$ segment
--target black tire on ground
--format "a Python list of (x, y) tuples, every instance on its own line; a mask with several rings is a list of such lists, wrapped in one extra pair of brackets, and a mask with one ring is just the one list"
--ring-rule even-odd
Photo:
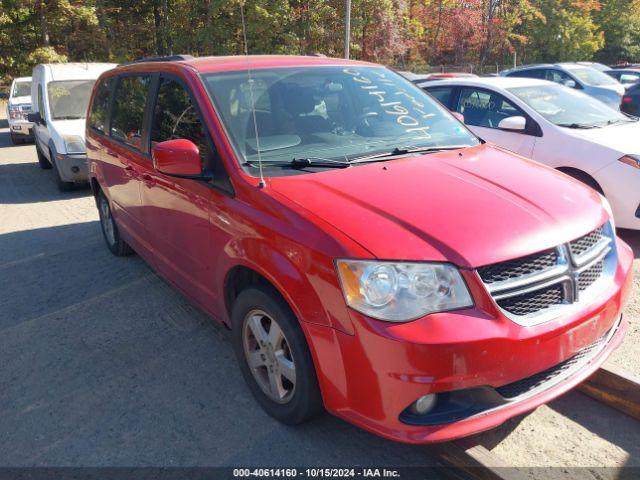
[(130, 255), (134, 252), (130, 246), (120, 237), (119, 231), (116, 223), (111, 213), (109, 202), (103, 192), (100, 189), (97, 194), (97, 205), (100, 217), (100, 222), (103, 235), (108, 248), (115, 256), (125, 256)]
[(11, 133), (11, 140), (13, 145), (21, 144), (23, 143), (23, 139), (19, 136), (13, 133)]
[(69, 182), (62, 179), (56, 163), (54, 153), (50, 150), (51, 163), (53, 167), (54, 172), (57, 186), (60, 192), (68, 192), (72, 190), (74, 186), (74, 182)]
[(39, 165), (41, 169), (51, 169), (52, 167), (51, 163), (46, 158), (42, 153), (36, 143), (36, 152)]
[[(297, 319), (285, 301), (273, 287), (261, 284), (248, 287), (239, 294), (232, 307), (232, 337), (234, 350), (243, 376), (256, 400), (267, 413), (282, 423), (293, 425), (305, 422), (323, 413), (323, 403), (312, 358), (305, 338)], [(293, 359), (295, 374), (295, 386), (290, 397), (283, 403), (279, 403), (267, 396), (254, 377), (245, 353), (245, 322), (251, 317), (250, 312), (263, 311), (277, 322), (285, 337), (287, 354)], [(264, 350), (254, 350), (254, 352), (261, 352)], [(284, 382), (283, 376), (280, 382)]]

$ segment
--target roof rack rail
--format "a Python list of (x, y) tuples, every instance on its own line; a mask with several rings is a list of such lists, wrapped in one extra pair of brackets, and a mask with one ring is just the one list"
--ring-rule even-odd
[(177, 55), (162, 56), (154, 57), (150, 57), (138, 59), (128, 62), (121, 64), (122, 65), (127, 65), (140, 63), (153, 62), (160, 62), (183, 61), (190, 60), (194, 58), (192, 55), (182, 54)]

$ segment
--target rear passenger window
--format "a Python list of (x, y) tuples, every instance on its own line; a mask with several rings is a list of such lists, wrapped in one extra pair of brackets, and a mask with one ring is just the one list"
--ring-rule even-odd
[(113, 78), (107, 78), (102, 81), (98, 87), (93, 101), (89, 118), (89, 126), (105, 134), (107, 131), (107, 119), (110, 97), (111, 89), (113, 82)]
[(439, 87), (437, 88), (427, 88), (426, 91), (443, 104), (446, 108), (451, 108), (451, 100), (453, 88), (449, 87)]
[(150, 83), (150, 75), (142, 75), (140, 76), (129, 76), (121, 77), (114, 94), (114, 101), (111, 122), (111, 135), (112, 137), (138, 149), (143, 151), (142, 138), (143, 123)]
[(210, 151), (209, 142), (202, 122), (188, 92), (179, 82), (170, 79), (162, 78), (159, 88), (157, 100), (154, 110), (151, 134), (152, 146), (160, 142), (175, 139), (188, 139), (198, 146), (203, 165), (208, 165)]

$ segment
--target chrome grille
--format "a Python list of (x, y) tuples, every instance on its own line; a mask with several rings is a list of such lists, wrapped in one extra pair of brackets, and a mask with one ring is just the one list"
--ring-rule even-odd
[(553, 267), (557, 264), (557, 251), (554, 249), (531, 255), (514, 260), (492, 265), (478, 269), (481, 278), (487, 284), (508, 280), (515, 277), (518, 277), (534, 273)]
[(609, 222), (583, 236), (557, 247), (524, 257), (478, 268), (478, 273), (496, 303), (509, 318), (523, 325), (531, 325), (543, 322), (559, 312), (555, 310), (567, 307), (580, 301), (582, 295), (594, 293), (597, 285), (603, 286), (601, 279), (612, 276), (617, 260), (614, 240), (615, 236)]
[(554, 285), (547, 288), (506, 298), (497, 302), (501, 308), (514, 315), (526, 315), (546, 309), (554, 305), (559, 305), (563, 303), (563, 291), (560, 285)]

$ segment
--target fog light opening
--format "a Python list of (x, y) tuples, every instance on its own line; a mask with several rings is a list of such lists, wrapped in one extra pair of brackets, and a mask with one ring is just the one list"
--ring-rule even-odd
[(428, 413), (435, 407), (437, 398), (435, 394), (429, 394), (423, 396), (419, 398), (411, 405), (410, 409), (412, 413), (419, 415), (424, 415)]
[(71, 169), (73, 173), (78, 173), (79, 171), (79, 167), (75, 166), (74, 165)]

